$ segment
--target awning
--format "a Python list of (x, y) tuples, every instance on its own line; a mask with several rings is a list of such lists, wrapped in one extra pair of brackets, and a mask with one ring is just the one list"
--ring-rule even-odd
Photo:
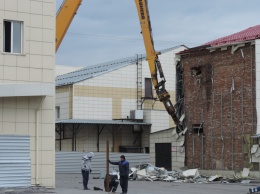
[(56, 120), (56, 124), (99, 124), (116, 125), (145, 125), (149, 126), (152, 124), (150, 123), (140, 122), (125, 120), (94, 120), (78, 119), (66, 119), (64, 120)]

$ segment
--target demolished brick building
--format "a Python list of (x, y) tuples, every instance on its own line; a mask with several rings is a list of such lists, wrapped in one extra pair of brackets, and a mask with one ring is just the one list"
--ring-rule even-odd
[(180, 61), (176, 68), (177, 76), (177, 100), (182, 107), (182, 111), (185, 115), (184, 122), (188, 130), (185, 135), (185, 149), (186, 153), (185, 162), (189, 168), (212, 169), (217, 170), (240, 170), (246, 167), (253, 167), (256, 171), (259, 165), (258, 158), (252, 160), (251, 149), (252, 144), (258, 144), (257, 139), (253, 141), (252, 136), (256, 136), (258, 131), (257, 116), (258, 98), (260, 98), (260, 93), (257, 92), (260, 87), (258, 72), (260, 64), (260, 54), (258, 54), (260, 43), (258, 39), (260, 36), (260, 25), (258, 25), (228, 36), (207, 43), (199, 47), (189, 49), (179, 53), (180, 57)]

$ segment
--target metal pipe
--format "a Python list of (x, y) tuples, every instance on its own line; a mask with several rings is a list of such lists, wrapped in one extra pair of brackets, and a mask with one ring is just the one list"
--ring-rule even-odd
[(192, 138), (193, 150), (193, 155), (192, 153), (193, 157), (191, 158), (193, 158), (192, 162), (193, 166), (194, 169), (194, 160), (195, 152), (194, 148), (195, 150), (194, 141), (194, 134), (192, 134)]
[(233, 79), (234, 79), (232, 76), (232, 87), (230, 92), (231, 104), (231, 116), (230, 118), (231, 122), (230, 120), (231, 124), (232, 136), (232, 170), (234, 170), (234, 136), (233, 121), (233, 82), (234, 84)]
[(204, 167), (204, 138), (203, 133), (201, 137), (202, 137), (202, 170)]
[(214, 93), (214, 67), (212, 64), (212, 101), (211, 108), (212, 106), (211, 117), (211, 167), (213, 170), (213, 159), (214, 155), (213, 154), (213, 127), (214, 111), (214, 96), (215, 98)]
[(214, 111), (214, 92), (212, 92), (212, 109), (211, 124), (211, 167), (213, 170), (213, 121), (214, 115), (213, 117)]
[(242, 105), (241, 109), (242, 113), (242, 119), (241, 117), (242, 121), (242, 159), (243, 169), (244, 167), (244, 80), (242, 77)]
[(220, 118), (221, 124), (221, 139), (223, 144), (222, 145), (222, 156), (221, 154), (222, 162), (222, 171), (224, 168), (224, 146), (223, 131), (223, 95), (221, 91), (221, 120)]
[(253, 94), (253, 58), (252, 54), (253, 56), (252, 49), (252, 45), (250, 45), (250, 56), (251, 72), (251, 92), (250, 90), (251, 96), (251, 107), (252, 121), (252, 125), (251, 123), (252, 129), (252, 134), (254, 134), (254, 109)]

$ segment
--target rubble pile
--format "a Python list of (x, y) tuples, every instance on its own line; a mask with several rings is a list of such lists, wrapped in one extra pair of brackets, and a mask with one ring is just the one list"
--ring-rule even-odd
[(215, 176), (205, 176), (200, 174), (198, 169), (188, 169), (169, 171), (162, 167), (156, 167), (150, 164), (142, 164), (135, 166), (130, 169), (129, 179), (131, 180), (144, 181), (163, 181), (181, 183), (232, 183), (236, 183), (249, 184), (254, 179), (249, 179), (249, 169), (244, 169), (242, 173), (241, 171), (241, 176), (236, 175), (236, 174), (229, 176), (213, 175)]
[(131, 168), (131, 171), (129, 175), (129, 179), (132, 180), (143, 180), (154, 181), (158, 180), (165, 181), (172, 181), (177, 180), (175, 177), (176, 171), (168, 171), (164, 168), (162, 168), (156, 167), (150, 164), (143, 164)]

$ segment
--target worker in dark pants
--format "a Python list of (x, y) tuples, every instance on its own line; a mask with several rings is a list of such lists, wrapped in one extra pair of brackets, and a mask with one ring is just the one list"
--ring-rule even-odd
[(113, 162), (109, 160), (109, 163), (114, 165), (118, 165), (119, 166), (120, 180), (120, 185), (122, 189), (122, 193), (120, 194), (127, 194), (128, 186), (129, 167), (129, 162), (125, 160), (125, 156), (123, 155), (120, 156), (120, 161), (118, 162)]
[(83, 179), (83, 184), (84, 190), (91, 190), (88, 188), (89, 174), (92, 172), (91, 167), (91, 159), (93, 158), (94, 154), (93, 152), (90, 152), (88, 153), (84, 156), (82, 158), (81, 170)]

